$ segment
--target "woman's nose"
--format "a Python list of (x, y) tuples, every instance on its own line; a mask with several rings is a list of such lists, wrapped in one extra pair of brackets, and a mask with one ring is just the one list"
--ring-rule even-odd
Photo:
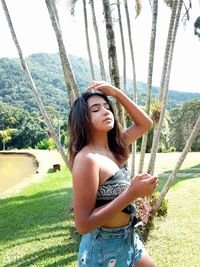
[(102, 110), (103, 114), (109, 114), (109, 110), (106, 108), (104, 107), (102, 108), (103, 112)]

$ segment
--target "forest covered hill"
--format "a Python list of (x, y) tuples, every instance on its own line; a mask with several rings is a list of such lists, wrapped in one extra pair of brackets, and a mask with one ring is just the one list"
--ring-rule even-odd
[[(58, 53), (54, 54), (40, 53), (30, 55), (27, 60), (31, 73), (44, 105), (54, 107), (59, 112), (66, 115), (67, 107), (67, 96), (63, 73), (59, 55)], [(19, 59), (13, 58), (0, 58), (0, 101), (14, 106), (23, 108), (30, 112), (36, 111), (38, 113), (37, 105), (32, 95), (31, 91), (27, 86), (21, 65)], [(82, 58), (70, 55), (69, 57), (80, 92), (86, 87), (91, 79), (89, 65), (88, 61)], [(200, 99), (200, 93), (184, 92), (169, 90), (168, 101), (167, 107), (170, 109), (181, 105), (185, 102), (195, 99)], [(137, 83), (138, 90), (137, 97), (139, 105), (145, 105), (146, 85), (143, 81)], [(128, 93), (131, 97), (132, 85), (131, 80), (128, 80)], [(99, 71), (97, 66), (95, 66), (95, 79), (100, 79)], [(152, 93), (155, 97), (159, 91), (158, 87), (152, 87)]]

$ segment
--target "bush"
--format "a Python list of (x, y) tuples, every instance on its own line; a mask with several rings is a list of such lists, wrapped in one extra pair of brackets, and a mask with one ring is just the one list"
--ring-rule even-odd
[(158, 217), (165, 216), (167, 215), (168, 205), (168, 201), (165, 199), (163, 199), (161, 203), (161, 205), (159, 209), (157, 211), (157, 215)]
[(50, 150), (55, 149), (55, 143), (53, 138), (51, 136), (48, 140), (48, 149)]
[(37, 144), (36, 147), (38, 149), (46, 150), (48, 149), (50, 150), (55, 148), (55, 144), (53, 138), (49, 138), (49, 139), (46, 138), (44, 139)]
[(157, 151), (159, 153), (166, 153), (167, 151), (167, 150), (164, 144), (160, 144)]
[[(165, 199), (163, 199), (159, 208), (156, 212), (156, 216), (158, 216), (158, 217), (167, 215), (168, 205), (168, 201)], [(155, 200), (156, 200), (160, 193), (159, 192), (155, 192), (155, 194), (154, 192), (150, 198), (149, 204), (152, 206)]]
[(170, 147), (168, 150), (168, 152), (176, 152), (176, 148), (174, 147)]
[(36, 146), (37, 149), (47, 150), (49, 147), (48, 143), (48, 139), (43, 139), (43, 140), (39, 142)]
[[(150, 231), (154, 228), (154, 221), (155, 217), (159, 217), (168, 215), (167, 214), (168, 206), (168, 201), (164, 199), (163, 199), (159, 208), (156, 212), (154, 212), (150, 213), (147, 224), (142, 228), (141, 233), (144, 240), (145, 241), (147, 241)], [(154, 202), (158, 196), (159, 194), (159, 192), (155, 192), (149, 199), (148, 197), (148, 204), (152, 207)]]

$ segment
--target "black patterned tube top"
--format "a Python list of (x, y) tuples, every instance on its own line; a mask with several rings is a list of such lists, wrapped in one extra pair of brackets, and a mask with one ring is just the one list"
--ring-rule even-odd
[[(96, 203), (96, 207), (99, 207), (103, 205), (108, 203), (113, 200), (129, 187), (131, 183), (131, 174), (127, 167), (124, 167), (119, 170), (113, 175), (107, 179), (104, 183), (100, 185), (98, 189)], [(132, 215), (137, 217), (136, 211), (136, 207), (134, 202), (131, 202), (126, 208), (122, 210), (124, 213), (128, 214), (132, 214)]]

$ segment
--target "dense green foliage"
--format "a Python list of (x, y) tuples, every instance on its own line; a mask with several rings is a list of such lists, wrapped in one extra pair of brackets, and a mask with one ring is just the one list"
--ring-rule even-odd
[[(58, 54), (48, 54), (42, 53), (40, 54), (34, 54), (28, 57), (27, 60), (31, 73), (32, 77), (39, 92), (39, 94), (45, 106), (51, 106), (60, 113), (66, 115), (68, 107), (67, 92), (59, 56)], [(36, 102), (33, 97), (31, 90), (29, 89), (25, 79), (21, 65), (18, 59), (2, 58), (0, 61), (0, 100), (4, 102), (15, 106), (22, 107), (30, 112), (34, 111), (38, 112), (38, 108)], [(81, 58), (71, 56), (70, 60), (81, 92), (91, 78), (90, 79), (89, 63)]]
[[(195, 101), (191, 101), (184, 103), (182, 107), (173, 109), (170, 111), (171, 117), (170, 130), (171, 128), (170, 137), (170, 144), (175, 147), (176, 147), (177, 151), (182, 151), (187, 140), (189, 136), (200, 113), (200, 100), (193, 100)], [(195, 140), (191, 148), (192, 151), (200, 151), (200, 132), (199, 134)]]
[[(14, 107), (10, 105), (0, 102), (0, 128), (1, 130), (5, 130), (9, 128), (17, 129), (17, 132), (13, 135), (11, 140), (7, 142), (7, 146), (10, 148), (26, 148), (30, 147), (34, 148), (38, 141), (43, 139), (48, 136), (47, 135), (47, 129), (44, 123), (40, 117), (35, 113), (34, 112), (30, 113), (21, 108)], [(0, 149), (2, 149), (3, 145), (2, 140), (0, 140)]]

